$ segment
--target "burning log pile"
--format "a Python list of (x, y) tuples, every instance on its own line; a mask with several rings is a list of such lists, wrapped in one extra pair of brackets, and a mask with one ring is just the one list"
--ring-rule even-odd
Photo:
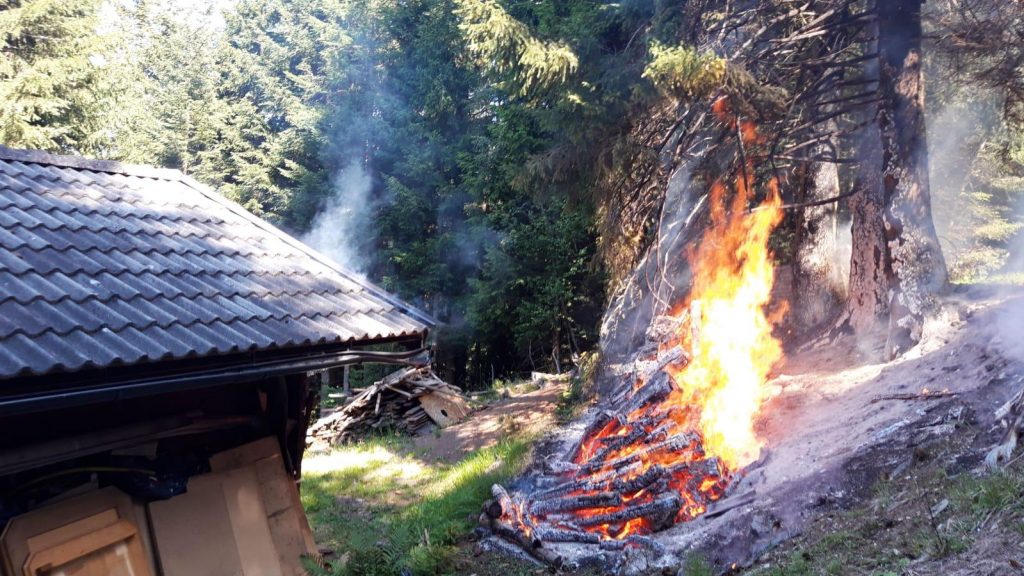
[[(618, 384), (603, 398), (605, 410), (597, 413), (576, 444), (557, 462), (547, 464), (541, 476), (521, 482), (522, 488), (511, 492), (500, 486), (493, 487), (493, 500), (486, 503), (479, 522), (492, 534), (521, 547), (540, 560), (557, 566), (563, 559), (553, 550), (578, 545), (606, 551), (642, 548), (664, 557), (662, 545), (652, 538), (653, 533), (704, 514), (711, 503), (722, 498), (733, 477), (758, 458), (762, 445), (754, 430), (755, 418), (767, 396), (768, 373), (782, 355), (781, 345), (772, 334), (773, 320), (785, 313), (785, 305), (768, 312), (775, 272), (768, 245), (769, 237), (782, 218), (780, 194), (775, 179), (766, 181), (767, 193), (756, 210), (752, 210), (754, 165), (743, 157), (733, 188), (715, 181), (708, 192), (708, 225), (701, 240), (687, 254), (693, 280), (685, 301), (649, 324), (646, 341), (627, 364), (608, 367)], [(717, 100), (712, 110), (737, 133), (747, 150), (764, 142), (754, 125), (731, 114), (726, 99)]]
[(362, 391), (340, 410), (315, 422), (309, 429), (310, 439), (328, 443), (346, 442), (358, 436), (387, 426), (400, 432), (413, 434), (432, 424), (443, 426), (463, 418), (471, 411), (460, 389), (444, 382), (428, 367), (413, 367), (396, 371)]
[[(724, 495), (731, 473), (719, 458), (706, 454), (698, 411), (678, 406), (671, 398), (681, 393), (672, 376), (683, 369), (691, 358), (675, 337), (668, 346), (649, 340), (632, 363), (610, 367), (625, 389), (613, 403), (621, 409), (599, 411), (564, 460), (546, 463), (543, 475), (532, 480), (528, 492), (510, 492), (498, 485), (492, 486), (492, 499), (485, 502), (479, 523), (493, 534), (522, 548), (541, 561), (558, 567), (563, 559), (546, 544), (571, 543), (594, 546), (596, 550), (615, 551), (641, 546), (662, 553), (661, 546), (648, 535), (677, 523), (694, 518), (706, 511), (709, 504)], [(648, 338), (664, 338), (666, 325), (675, 333), (681, 332), (689, 317), (657, 319), (648, 332)]]

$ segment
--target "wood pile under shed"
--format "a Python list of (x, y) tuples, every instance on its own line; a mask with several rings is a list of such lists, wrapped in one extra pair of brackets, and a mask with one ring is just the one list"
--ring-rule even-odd
[(446, 426), (467, 416), (471, 409), (460, 389), (444, 382), (428, 367), (402, 369), (391, 374), (360, 392), (343, 408), (315, 422), (309, 429), (309, 440), (330, 443), (342, 443), (382, 429), (389, 429), (408, 434), (415, 434), (432, 425)]

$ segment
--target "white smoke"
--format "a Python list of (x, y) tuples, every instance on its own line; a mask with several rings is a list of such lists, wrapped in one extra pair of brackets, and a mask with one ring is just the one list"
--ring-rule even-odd
[(375, 235), (372, 225), (372, 215), (380, 202), (371, 196), (372, 180), (370, 175), (357, 160), (353, 160), (333, 178), (333, 193), (314, 219), (311, 229), (301, 240), (352, 271), (364, 276), (369, 263), (369, 255)]

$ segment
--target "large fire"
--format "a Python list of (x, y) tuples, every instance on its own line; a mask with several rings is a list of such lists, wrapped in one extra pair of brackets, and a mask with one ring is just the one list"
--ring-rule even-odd
[(724, 186), (713, 185), (710, 201), (712, 223), (692, 258), (694, 282), (688, 307), (694, 314), (689, 320), (697, 326), (690, 333), (698, 336), (684, 339), (684, 347), (691, 352), (691, 363), (672, 373), (678, 389), (668, 401), (679, 405), (698, 407), (704, 447), (707, 453), (719, 457), (729, 470), (735, 470), (757, 459), (762, 444), (753, 431), (754, 419), (765, 397), (765, 385), (769, 371), (782, 356), (780, 343), (772, 336), (771, 322), (766, 313), (773, 285), (774, 271), (768, 248), (769, 235), (781, 219), (781, 201), (774, 182), (769, 183), (769, 194), (758, 210), (747, 212), (750, 195), (742, 176), (737, 184), (730, 211), (725, 209), (726, 196)]
[[(614, 412), (602, 412), (588, 430), (555, 485), (528, 495), (511, 496), (497, 485), (494, 494), (501, 513), (494, 518), (515, 527), (539, 548), (541, 541), (568, 541), (606, 544), (653, 543), (643, 536), (673, 523), (703, 515), (709, 504), (721, 497), (734, 473), (758, 458), (762, 445), (753, 426), (765, 396), (769, 371), (782, 355), (780, 343), (772, 336), (773, 315), (767, 310), (775, 277), (768, 238), (782, 219), (781, 199), (774, 181), (767, 183), (765, 199), (753, 210), (752, 167), (744, 162), (733, 186), (715, 182), (709, 193), (710, 224), (699, 245), (687, 253), (694, 279), (688, 298), (673, 311), (675, 332), (660, 345), (651, 367), (630, 372), (632, 392)], [(715, 113), (737, 132), (746, 147), (760, 143), (755, 126), (736, 122), (720, 102)]]

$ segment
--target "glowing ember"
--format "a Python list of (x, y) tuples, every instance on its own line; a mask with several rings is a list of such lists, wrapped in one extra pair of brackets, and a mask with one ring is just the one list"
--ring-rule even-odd
[[(528, 538), (555, 541), (591, 542), (658, 546), (644, 536), (676, 522), (692, 519), (706, 512), (709, 504), (722, 496), (732, 474), (758, 458), (761, 446), (753, 425), (766, 393), (767, 374), (782, 355), (780, 343), (771, 334), (772, 319), (766, 310), (773, 285), (774, 271), (768, 246), (769, 236), (782, 218), (781, 201), (774, 182), (767, 184), (767, 199), (750, 211), (752, 167), (745, 165), (733, 187), (715, 183), (709, 192), (710, 224), (700, 244), (688, 254), (694, 278), (688, 298), (674, 312), (676, 334), (659, 344), (658, 356), (633, 370), (629, 396), (620, 402), (617, 413), (601, 413), (583, 437), (572, 458), (573, 464), (559, 473), (556, 484), (527, 496), (508, 497), (500, 487), (495, 487), (501, 514), (490, 514), (494, 521), (515, 527)], [(745, 147), (759, 143), (760, 138), (753, 124), (737, 124), (720, 100), (714, 112), (740, 135)]]

